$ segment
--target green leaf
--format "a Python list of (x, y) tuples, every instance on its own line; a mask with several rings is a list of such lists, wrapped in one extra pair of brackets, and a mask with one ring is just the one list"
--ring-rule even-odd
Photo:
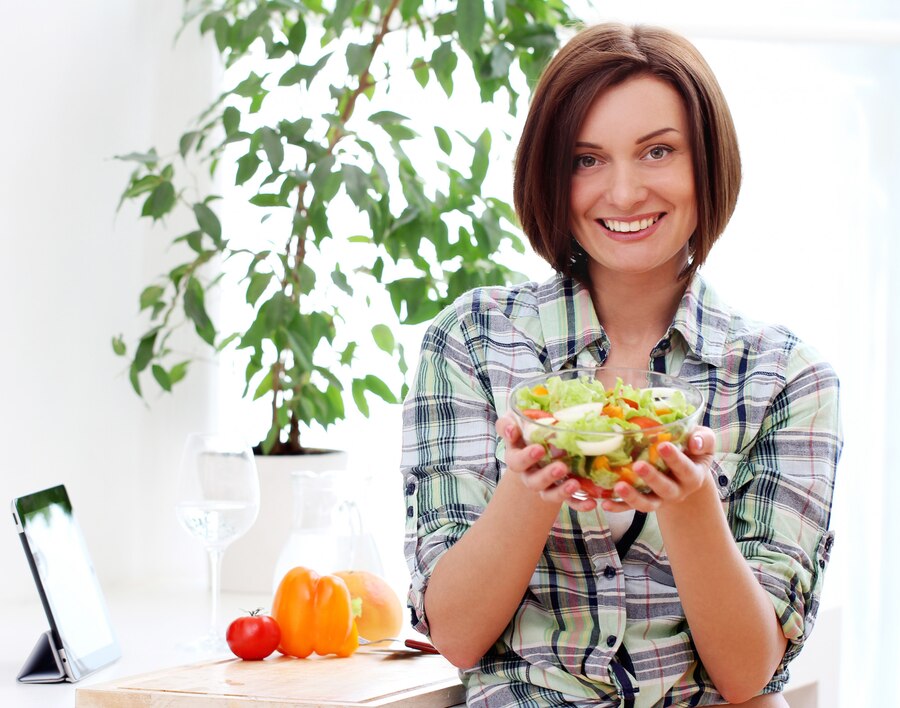
[(444, 42), (432, 53), (431, 63), (433, 70), (438, 81), (447, 96), (451, 96), (453, 91), (453, 83), (452, 74), (456, 67), (458, 60), (452, 46), (449, 42)]
[(114, 353), (118, 356), (125, 356), (127, 352), (127, 348), (121, 334), (112, 338), (112, 346)]
[(257, 400), (272, 391), (273, 387), (273, 371), (271, 367), (261, 381), (253, 395), (253, 400)]
[(379, 378), (373, 375), (366, 375), (364, 380), (366, 388), (371, 392), (378, 396), (388, 403), (397, 403), (397, 400), (390, 388)]
[(218, 247), (222, 247), (222, 230), (220, 221), (214, 211), (204, 203), (194, 203), (193, 209), (198, 225), (202, 231), (210, 236)]
[(254, 196), (248, 200), (253, 205), (261, 207), (285, 207), (289, 206), (287, 200), (280, 195), (274, 194), (261, 193)]
[(138, 396), (142, 398), (142, 393), (139, 378), (139, 372), (135, 366), (133, 362), (129, 370), (129, 380), (134, 390)]
[(415, 131), (408, 127), (397, 123), (384, 123), (381, 127), (392, 139), (399, 141), (412, 139), (418, 137), (418, 135)]
[(475, 150), (471, 167), (471, 178), (474, 185), (480, 187), (486, 175), (489, 164), (489, 153), (491, 145), (491, 134), (489, 129), (485, 129), (479, 137), (474, 146)]
[(273, 171), (278, 171), (284, 159), (284, 149), (281, 141), (281, 137), (274, 129), (267, 127), (261, 128), (261, 139), (262, 145)]
[(452, 150), (452, 142), (447, 131), (439, 126), (435, 126), (434, 131), (437, 138), (439, 147), (443, 152), (449, 156)]
[(189, 131), (181, 136), (179, 143), (179, 152), (182, 158), (186, 158), (187, 153), (189, 152), (195, 141), (200, 134), (199, 131)]
[(230, 26), (226, 18), (222, 16), (219, 16), (214, 25), (214, 34), (217, 46), (220, 53), (224, 53), (227, 49), (229, 45)]
[(156, 286), (147, 286), (142, 292), (140, 296), (140, 311), (154, 306), (162, 297), (165, 291), (164, 287)]
[(350, 342), (341, 354), (340, 359), (340, 363), (343, 365), (349, 365), (352, 361), (354, 353), (357, 347), (358, 346), (356, 342)]
[(247, 304), (255, 305), (260, 296), (264, 293), (272, 279), (273, 273), (253, 273), (250, 277), (250, 282), (247, 288), (246, 297)]
[(159, 219), (172, 210), (176, 202), (176, 194), (173, 184), (169, 181), (163, 181), (153, 189), (150, 195), (144, 203), (142, 210), (142, 216), (150, 216), (155, 221)]
[(215, 329), (206, 311), (204, 289), (200, 282), (191, 275), (188, 281), (184, 296), (184, 309), (186, 314), (194, 323), (197, 334), (207, 343), (214, 347), (215, 335)]
[(395, 339), (392, 330), (387, 326), (383, 324), (376, 324), (371, 331), (373, 339), (379, 348), (389, 354), (393, 353), (395, 346)]
[(259, 76), (255, 72), (251, 72), (248, 77), (241, 81), (232, 89), (231, 93), (248, 98), (252, 98), (259, 94), (263, 91), (262, 87), (262, 83), (267, 75)]
[(139, 372), (145, 369), (152, 359), (157, 335), (157, 330), (152, 330), (151, 332), (142, 337), (138, 345), (132, 365), (135, 371)]
[(261, 163), (261, 161), (254, 151), (244, 155), (237, 160), (238, 167), (235, 179), (235, 185), (238, 186), (243, 184), (253, 177), (256, 173)]
[(414, 61), (413, 66), (413, 70), (414, 76), (421, 87), (425, 88), (429, 81), (430, 75), (427, 63), (422, 59)]
[(353, 289), (349, 284), (346, 275), (340, 269), (338, 265), (331, 275), (332, 281), (337, 287), (348, 295), (353, 296)]
[(372, 51), (369, 45), (351, 44), (347, 47), (346, 54), (346, 59), (348, 72), (352, 75), (359, 76), (367, 69), (372, 57)]
[(506, 15), (506, 0), (493, 0), (493, 4), (494, 20), (498, 25), (502, 23)]
[(367, 191), (371, 185), (371, 178), (363, 171), (357, 165), (341, 165), (341, 173), (347, 193), (350, 198), (358, 207), (368, 201), (368, 196)]
[(227, 136), (232, 136), (239, 129), (241, 114), (239, 110), (233, 106), (229, 106), (223, 111), (222, 118), (222, 124)]
[(168, 373), (170, 383), (173, 385), (185, 378), (190, 361), (184, 361), (172, 367)]
[(163, 367), (155, 363), (151, 368), (152, 374), (161, 388), (168, 392), (171, 392), (172, 386), (170, 376)]
[(497, 78), (507, 77), (514, 58), (514, 53), (503, 44), (497, 44), (492, 49), (490, 55), (490, 76)]
[(484, 0), (457, 0), (457, 27), (460, 43), (467, 53), (473, 55), (480, 47), (480, 41), (486, 20)]
[(156, 152), (152, 147), (147, 153), (140, 153), (134, 152), (123, 155), (114, 156), (117, 160), (137, 162), (145, 165), (152, 170), (159, 161), (159, 157)]
[(364, 416), (368, 417), (369, 413), (369, 407), (364, 394), (365, 394), (366, 388), (364, 380), (360, 379), (355, 379), (352, 381), (351, 390), (353, 399), (358, 409)]
[(353, 8), (355, 0), (336, 0), (334, 12), (327, 23), (335, 32), (337, 36), (341, 35), (345, 21), (349, 16)]
[(410, 119), (408, 117), (390, 110), (384, 110), (374, 113), (369, 116), (369, 122), (381, 125), (388, 123), (399, 123)]
[(299, 14), (296, 21), (288, 33), (288, 49), (295, 54), (299, 54), (306, 40), (307, 34), (307, 28), (302, 14)]

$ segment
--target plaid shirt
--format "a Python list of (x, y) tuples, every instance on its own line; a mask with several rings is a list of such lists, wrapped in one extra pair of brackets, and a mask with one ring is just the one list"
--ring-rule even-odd
[[(787, 653), (764, 692), (781, 691), (788, 677), (787, 666), (813, 628), (833, 536), (828, 529), (835, 472), (841, 449), (837, 377), (830, 366), (786, 329), (748, 321), (722, 303), (698, 275), (685, 292), (671, 327), (650, 354), (649, 368), (682, 377), (704, 391), (708, 401), (702, 423), (716, 432), (718, 450), (711, 470), (738, 547), (771, 600), (788, 642)], [(602, 509), (580, 513), (563, 504), (518, 611), (502, 635), (475, 668), (461, 673), (470, 705), (505, 706), (593, 705), (606, 706), (688, 706), (723, 703), (695, 651), (655, 515), (638, 513), (626, 535), (615, 544)], [(441, 557), (482, 514), (504, 469), (504, 449), (493, 422), (506, 411), (509, 391), (523, 379), (573, 366), (602, 365), (610, 344), (598, 320), (587, 288), (559, 275), (545, 283), (473, 290), (439, 315), (425, 334), (417, 376), (405, 403), (402, 468), (407, 504), (405, 551), (412, 578), (409, 601), (416, 630), (429, 633), (422, 599), (431, 573)]]

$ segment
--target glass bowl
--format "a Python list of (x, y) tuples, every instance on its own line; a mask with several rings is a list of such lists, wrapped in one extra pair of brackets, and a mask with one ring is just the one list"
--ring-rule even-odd
[(683, 450), (691, 432), (698, 424), (705, 402), (703, 394), (688, 382), (668, 375), (644, 370), (610, 367), (570, 369), (534, 377), (519, 384), (510, 393), (509, 409), (520, 427), (526, 444), (542, 444), (546, 453), (540, 464), (558, 460), (566, 463), (582, 487), (574, 496), (582, 499), (593, 497), (616, 499), (612, 488), (620, 480), (627, 482), (643, 493), (650, 493), (650, 488), (633, 470), (634, 463), (643, 460), (666, 472), (667, 467), (657, 448), (660, 443), (669, 442)]

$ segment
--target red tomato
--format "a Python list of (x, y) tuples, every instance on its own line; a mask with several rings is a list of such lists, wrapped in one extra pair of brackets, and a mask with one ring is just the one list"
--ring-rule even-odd
[(663, 424), (646, 416), (636, 416), (629, 419), (628, 418), (628, 422), (634, 423), (638, 425), (643, 429), (650, 428), (659, 427)]
[(578, 477), (577, 480), (583, 492), (587, 494), (588, 496), (596, 498), (611, 498), (613, 494), (612, 490), (603, 488), (597, 485), (591, 480), (586, 478)]
[(521, 409), (520, 411), (522, 415), (533, 420), (547, 419), (551, 419), (553, 418), (552, 414), (546, 411), (539, 409)]
[(226, 640), (232, 652), (241, 659), (248, 660), (262, 660), (272, 654), (278, 646), (281, 638), (281, 631), (276, 621), (271, 616), (258, 614), (261, 610), (253, 610), (247, 616), (236, 619), (229, 626), (226, 633)]

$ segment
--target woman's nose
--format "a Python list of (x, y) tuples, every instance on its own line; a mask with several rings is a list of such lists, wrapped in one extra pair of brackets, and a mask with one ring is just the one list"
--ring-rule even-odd
[(628, 164), (616, 165), (608, 172), (607, 199), (610, 205), (619, 209), (625, 214), (635, 206), (646, 199), (648, 191), (638, 169)]

